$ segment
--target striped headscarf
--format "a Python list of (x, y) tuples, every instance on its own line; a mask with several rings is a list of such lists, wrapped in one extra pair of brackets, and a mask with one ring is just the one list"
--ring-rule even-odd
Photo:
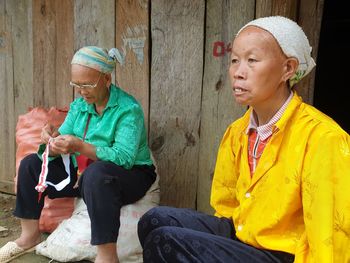
[(118, 49), (114, 48), (107, 52), (107, 49), (94, 46), (87, 46), (78, 50), (74, 55), (72, 59), (71, 64), (77, 64), (91, 68), (96, 70), (105, 74), (111, 73), (115, 69), (116, 61), (120, 62), (122, 61), (122, 57)]

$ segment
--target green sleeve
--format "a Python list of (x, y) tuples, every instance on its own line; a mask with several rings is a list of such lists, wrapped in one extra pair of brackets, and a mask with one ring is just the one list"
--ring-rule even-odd
[(110, 161), (115, 163), (120, 166), (122, 166), (127, 169), (131, 169), (135, 162), (138, 151), (141, 139), (141, 135), (144, 129), (144, 119), (142, 109), (138, 104), (134, 104), (122, 113), (118, 122), (115, 134), (114, 142), (112, 147), (104, 147), (96, 146), (96, 156), (101, 160)]

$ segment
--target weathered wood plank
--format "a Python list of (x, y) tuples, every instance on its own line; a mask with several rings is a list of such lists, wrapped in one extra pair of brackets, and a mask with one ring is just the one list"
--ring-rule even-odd
[(32, 39), (32, 0), (25, 1), (19, 0), (12, 0), (7, 3), (8, 14), (12, 16), (12, 44), (13, 50), (12, 54), (13, 58), (14, 92), (15, 113), (16, 121), (20, 114), (26, 113), (29, 107), (33, 106), (33, 48)]
[[(109, 49), (115, 46), (115, 0), (106, 0), (102, 1), (96, 0), (74, 0), (74, 51), (76, 51), (82, 47), (93, 45), (108, 49)], [(112, 75), (115, 80), (115, 71)]]
[[(13, 101), (14, 105), (13, 118), (13, 123), (11, 129), (11, 135), (9, 140), (14, 146), (14, 151), (10, 153), (11, 160), (8, 178), (12, 185), (16, 170), (14, 166), (16, 149), (15, 140), (16, 126), (19, 115), (25, 113), (29, 107), (33, 105), (33, 57), (32, 34), (32, 0), (25, 1), (15, 0), (7, 2), (7, 15), (11, 17), (12, 46), (12, 50), (11, 54), (13, 59)], [(14, 190), (11, 186), (10, 193)]]
[(1, 123), (0, 136), (0, 191), (13, 192), (13, 178), (15, 175), (15, 154), (16, 150), (15, 139), (15, 129), (18, 115), (25, 111), (32, 101), (32, 91), (33, 80), (31, 71), (32, 63), (32, 58), (31, 53), (32, 49), (31, 40), (31, 25), (31, 1), (18, 1), (20, 0), (8, 1), (0, 1), (0, 81), (1, 85), (0, 108), (1, 113), (0, 118)]
[(72, 16), (73, 0), (52, 1), (48, 0), (35, 0), (33, 3), (33, 56), (34, 63), (33, 68), (35, 84), (34, 87), (34, 105), (47, 107), (54, 106), (63, 107), (68, 106), (73, 97), (73, 92), (68, 85), (70, 78), (69, 62), (71, 58), (73, 46), (73, 20)]
[(219, 0), (207, 0), (206, 25), (206, 38), (205, 59), (201, 117), (200, 138), (200, 144), (197, 197), (197, 209), (208, 213), (212, 212), (209, 202), (211, 189), (212, 178), (215, 166), (218, 147), (225, 130), (230, 123), (242, 116), (246, 107), (239, 106), (234, 100), (229, 78), (227, 72), (229, 67), (231, 43), (234, 36), (241, 27), (249, 21), (254, 18), (254, 14), (255, 0), (237, 0), (231, 1)]
[(64, 107), (69, 106), (69, 104), (73, 98), (74, 91), (70, 88), (69, 84), (70, 78), (71, 80), (70, 64), (74, 51), (74, 38), (73, 34), (74, 18), (74, 7), (73, 0), (55, 1), (56, 17), (56, 32), (57, 36), (56, 51), (56, 80), (55, 91), (57, 95), (56, 102), (55, 106), (60, 107)]
[(279, 15), (287, 17), (296, 21), (298, 4), (299, 0), (256, 0), (256, 18), (274, 15)]
[(11, 41), (12, 43), (11, 28), (11, 19), (8, 17), (6, 7), (7, 1), (0, 1), (0, 83), (1, 87), (0, 106), (0, 118), (1, 122), (0, 135), (0, 190), (8, 191), (10, 187), (7, 186), (10, 179), (13, 175), (9, 175), (9, 171), (15, 171), (11, 167), (10, 163), (14, 153), (13, 136), (11, 139), (11, 132), (13, 131), (14, 107), (12, 98), (13, 94), (13, 69), (12, 48)]
[(44, 106), (55, 105), (56, 99), (56, 95), (49, 91), (55, 86), (55, 53), (54, 51), (56, 47), (55, 42), (55, 30), (54, 11), (54, 7), (51, 1), (41, 0), (33, 0), (33, 59), (34, 63), (33, 68), (33, 73), (35, 81), (35, 86), (33, 87), (34, 101), (34, 105), (39, 106)]
[(272, 15), (281, 15), (289, 18), (293, 20), (296, 20), (297, 16), (297, 12), (298, 2), (300, 0), (274, 0), (272, 4)]
[(117, 63), (116, 70), (116, 81), (120, 87), (134, 96), (141, 104), (144, 110), (146, 127), (148, 127), (149, 103), (149, 0), (132, 1), (116, 0), (116, 47), (122, 52), (124, 60), (123, 64), (121, 65)]
[(107, 48), (114, 47), (115, 39), (115, 0), (106, 0), (102, 1), (96, 0), (74, 0), (74, 7), (74, 49), (75, 51), (84, 46), (90, 45), (94, 45)]
[[(305, 1), (301, 1), (299, 9), (299, 16), (298, 23), (303, 29), (309, 40), (310, 44), (312, 47), (312, 56), (316, 62), (317, 58), (321, 27), (322, 21), (322, 17), (324, 4), (324, 0), (307, 0)], [(302, 80), (297, 86), (297, 90), (299, 94), (303, 97), (303, 100), (311, 104), (313, 103), (314, 91), (315, 80), (315, 76), (316, 70), (314, 69), (311, 73)]]
[(256, 0), (256, 8), (255, 17), (258, 18), (272, 15), (272, 4), (273, 0)]
[(195, 207), (198, 169), (199, 131), (203, 61), (204, 17), (205, 5), (204, 0), (153, 0), (151, 8), (152, 61), (151, 70), (150, 145), (157, 163), (160, 175), (161, 203), (181, 207)]

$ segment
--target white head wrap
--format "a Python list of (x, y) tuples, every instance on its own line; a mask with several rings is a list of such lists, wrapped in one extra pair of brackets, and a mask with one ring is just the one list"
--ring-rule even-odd
[(271, 16), (267, 17), (259, 18), (248, 23), (240, 29), (237, 35), (245, 28), (248, 26), (255, 26), (263, 29), (267, 31), (272, 34), (277, 41), (285, 55), (288, 57), (295, 57), (299, 61), (299, 66), (295, 74), (289, 81), (291, 87), (298, 82), (311, 71), (316, 64), (311, 56), (312, 47), (310, 45), (306, 35), (300, 26), (295, 22), (285, 17), (279, 16)]

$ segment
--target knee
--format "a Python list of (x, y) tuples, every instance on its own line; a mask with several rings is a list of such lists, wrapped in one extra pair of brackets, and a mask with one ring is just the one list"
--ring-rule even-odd
[(81, 186), (85, 189), (102, 189), (104, 184), (108, 181), (108, 171), (104, 165), (104, 162), (100, 161), (96, 161), (89, 165), (85, 170), (82, 175), (81, 182)]
[(19, 173), (24, 170), (28, 170), (29, 167), (29, 169), (35, 165), (39, 162), (39, 163), (41, 162), (39, 158), (35, 152), (24, 157), (21, 161), (19, 167)]
[(174, 260), (173, 256), (176, 249), (178, 243), (184, 243), (185, 232), (186, 230), (182, 228), (175, 227), (169, 226), (163, 226), (156, 229), (149, 233), (145, 240), (143, 247), (143, 255), (145, 262), (150, 260), (154, 258), (158, 258), (161, 253), (160, 259), (161, 258), (165, 259), (165, 262), (169, 262), (171, 259)]
[(145, 240), (148, 235), (156, 226), (155, 226), (157, 222), (156, 219), (157, 218), (152, 216), (158, 212), (155, 211), (159, 208), (157, 207), (155, 207), (146, 212), (140, 219), (138, 223), (137, 229), (138, 233), (139, 240), (141, 244), (142, 248)]
[(143, 246), (145, 240), (149, 233), (150, 233), (155, 229), (165, 226), (170, 225), (171, 219), (170, 217), (172, 208), (163, 206), (158, 206), (160, 207), (155, 207), (151, 209), (143, 215), (140, 219), (138, 223), (138, 234), (141, 245)]
[(34, 153), (28, 155), (21, 160), (18, 170), (18, 181), (21, 181), (30, 179), (30, 176), (27, 174), (32, 174), (36, 176), (40, 175), (35, 173), (38, 173), (35, 171), (39, 168), (41, 168), (41, 161), (37, 155), (38, 154)]
[(111, 175), (111, 167), (103, 161), (96, 161), (91, 164), (86, 168), (81, 177), (79, 181), (79, 189), (81, 194), (83, 198), (86, 203), (92, 201), (97, 202), (93, 200), (106, 200), (107, 197), (114, 198), (112, 202), (119, 202), (122, 195), (122, 186), (117, 176)]

